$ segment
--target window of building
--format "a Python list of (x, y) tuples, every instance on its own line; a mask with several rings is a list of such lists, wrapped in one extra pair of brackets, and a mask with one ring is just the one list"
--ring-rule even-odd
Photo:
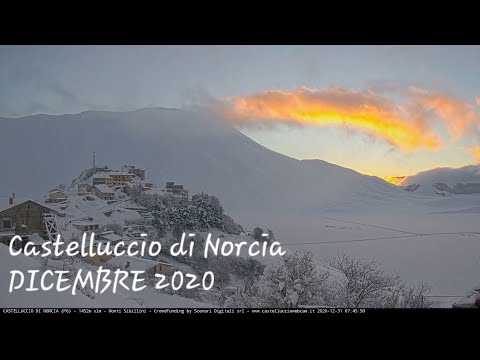
[(3, 222), (3, 228), (10, 229), (12, 226), (11, 220), (9, 219), (4, 219)]

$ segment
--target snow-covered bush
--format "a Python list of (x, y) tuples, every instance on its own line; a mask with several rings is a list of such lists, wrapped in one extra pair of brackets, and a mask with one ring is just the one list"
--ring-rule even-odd
[(261, 297), (256, 294), (247, 292), (241, 289), (239, 292), (232, 295), (226, 298), (223, 304), (223, 307), (228, 308), (263, 308), (268, 307), (268, 303)]
[(229, 216), (225, 214), (223, 214), (223, 219), (224, 231), (229, 234), (233, 234), (238, 235), (242, 233), (244, 229), (240, 225), (235, 223), (233, 219)]
[(191, 203), (195, 209), (197, 217), (198, 223), (201, 229), (207, 230), (213, 228), (224, 230), (223, 215), (223, 208), (218, 198), (204, 193), (200, 193), (202, 194), (197, 194), (192, 197)]
[(314, 260), (312, 252), (294, 252), (286, 254), (279, 262), (265, 268), (264, 275), (258, 286), (259, 290), (259, 295), (264, 301), (268, 307), (283, 308), (297, 307), (299, 305), (318, 305), (323, 304), (323, 300), (322, 296), (324, 283), (328, 276), (328, 273), (320, 269), (318, 265)]
[(133, 201), (147, 208), (152, 214), (153, 219), (151, 223), (157, 230), (161, 237), (174, 230), (180, 234), (186, 230), (202, 230), (217, 229), (232, 234), (239, 234), (243, 231), (242, 227), (234, 222), (228, 215), (224, 214), (223, 208), (217, 197), (203, 193), (194, 195), (191, 199), (169, 195), (149, 195), (145, 194), (138, 189), (134, 188), (131, 196)]

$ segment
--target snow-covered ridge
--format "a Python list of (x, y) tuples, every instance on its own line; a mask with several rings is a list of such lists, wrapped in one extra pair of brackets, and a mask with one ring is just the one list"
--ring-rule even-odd
[(407, 177), (401, 184), (404, 189), (408, 191), (414, 191), (418, 194), (448, 196), (464, 194), (480, 194), (480, 165), (471, 165), (459, 168), (438, 168), (418, 173), (417, 175)]

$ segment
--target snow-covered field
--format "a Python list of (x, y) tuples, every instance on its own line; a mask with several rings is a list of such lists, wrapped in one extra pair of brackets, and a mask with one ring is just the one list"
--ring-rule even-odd
[(391, 202), (388, 198), (374, 202), (353, 202), (352, 206), (338, 207), (330, 211), (310, 213), (287, 214), (276, 211), (269, 214), (239, 214), (239, 219), (245, 223), (265, 224), (276, 230), (278, 240), (291, 250), (313, 250), (320, 260), (343, 253), (353, 256), (373, 259), (382, 264), (385, 269), (399, 273), (403, 280), (413, 283), (423, 281), (431, 283), (434, 295), (463, 295), (480, 277), (480, 226), (477, 208), (480, 203), (480, 195), (458, 195), (450, 198), (411, 198), (406, 202)]

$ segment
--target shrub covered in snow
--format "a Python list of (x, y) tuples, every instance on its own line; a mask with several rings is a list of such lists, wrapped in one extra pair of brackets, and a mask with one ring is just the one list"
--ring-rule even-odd
[(170, 195), (146, 194), (138, 188), (134, 188), (131, 194), (131, 199), (151, 211), (153, 217), (152, 224), (157, 230), (161, 237), (170, 232), (175, 232), (180, 234), (186, 230), (202, 230), (217, 229), (232, 234), (239, 234), (243, 231), (242, 227), (234, 222), (229, 216), (225, 214), (222, 206), (218, 198), (204, 193), (196, 194), (189, 199)]
[(299, 305), (314, 305), (323, 304), (323, 285), (329, 274), (321, 269), (313, 258), (313, 252), (293, 252), (287, 254), (281, 258), (279, 262), (267, 267), (264, 272), (264, 275), (259, 285), (259, 295), (269, 307), (276, 307), (283, 308), (296, 307)]

